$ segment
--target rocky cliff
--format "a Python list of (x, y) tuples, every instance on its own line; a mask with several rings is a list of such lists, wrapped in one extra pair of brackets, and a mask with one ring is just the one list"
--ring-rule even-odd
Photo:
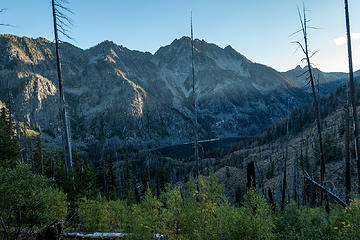
[[(191, 46), (189, 37), (174, 40), (170, 45), (162, 47), (154, 54), (127, 49), (110, 41), (105, 41), (89, 49), (84, 50), (64, 42), (60, 46), (66, 100), (70, 114), (72, 135), (75, 145), (97, 141), (109, 141), (119, 146), (132, 145), (142, 147), (154, 147), (191, 141), (193, 135), (192, 130), (193, 108), (192, 110)], [(199, 108), (200, 139), (253, 135), (286, 116), (288, 99), (292, 99), (291, 107), (295, 108), (309, 99), (307, 94), (293, 82), (289, 81), (284, 75), (265, 65), (253, 63), (230, 46), (222, 48), (204, 41), (194, 40), (194, 56), (197, 99)], [(54, 44), (43, 38), (34, 39), (9, 35), (0, 35), (0, 101), (8, 102), (7, 93), (9, 89), (13, 97), (12, 104), (16, 118), (29, 124), (40, 124), (46, 137), (56, 142), (60, 141), (57, 82), (54, 52)]]

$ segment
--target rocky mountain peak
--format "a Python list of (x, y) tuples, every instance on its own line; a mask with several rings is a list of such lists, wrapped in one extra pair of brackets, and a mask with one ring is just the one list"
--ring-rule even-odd
[[(84, 50), (67, 43), (61, 43), (60, 53), (62, 60), (65, 93), (68, 104), (74, 140), (76, 144), (81, 144), (85, 135), (91, 135), (93, 139), (110, 139), (119, 146), (132, 144), (142, 146), (150, 144), (154, 146), (192, 141), (192, 118), (193, 114), (192, 101), (191, 44), (189, 37), (182, 37), (159, 49), (154, 55), (134, 50), (130, 50), (111, 41), (104, 41), (91, 48)], [(200, 135), (201, 139), (220, 137), (243, 136), (256, 133), (285, 116), (287, 99), (293, 97), (295, 107), (303, 102), (304, 97), (303, 92), (289, 83), (285, 77), (273, 69), (260, 64), (252, 63), (230, 46), (224, 48), (197, 38), (194, 42), (194, 59)], [(34, 39), (9, 35), (0, 35), (0, 56), (12, 56), (0, 58), (0, 101), (6, 102), (6, 78), (12, 82), (16, 117), (20, 120), (40, 124), (44, 132), (58, 137), (57, 118), (57, 82), (53, 43), (42, 38)]]

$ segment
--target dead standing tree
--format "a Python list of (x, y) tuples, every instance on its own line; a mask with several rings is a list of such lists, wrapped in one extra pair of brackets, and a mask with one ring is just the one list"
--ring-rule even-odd
[(350, 199), (351, 185), (351, 169), (350, 150), (350, 142), (349, 138), (350, 134), (349, 119), (349, 92), (348, 90), (347, 97), (347, 101), (346, 101), (344, 109), (345, 121), (345, 147), (344, 152), (345, 150), (345, 182), (346, 200), (348, 204)]
[(283, 173), (282, 193), (281, 204), (281, 211), (284, 211), (285, 201), (286, 192), (287, 178), (287, 170), (288, 152), (289, 133), (289, 121), (290, 117), (289, 102), (289, 98), (288, 100), (288, 104), (287, 108), (288, 114), (286, 122), (286, 140), (285, 153), (285, 157)]
[(255, 167), (255, 163), (256, 162), (252, 161), (247, 164), (247, 188), (248, 190), (252, 188), (256, 189), (256, 184)]
[[(308, 45), (308, 29), (314, 27), (310, 27), (306, 24), (310, 21), (306, 19), (306, 13), (305, 6), (303, 6), (303, 16), (298, 8), (299, 19), (301, 24), (301, 29), (295, 33), (302, 32), (303, 36), (303, 43), (296, 41), (295, 42), (302, 51), (305, 56), (302, 60), (305, 60), (307, 64), (307, 71), (304, 73), (308, 73), (308, 78), (307, 78), (310, 82), (312, 91), (313, 99), (313, 105), (316, 122), (317, 128), (318, 139), (320, 155), (320, 184), (322, 185), (324, 181), (325, 173), (325, 162), (323, 150), (322, 132), (321, 125), (319, 108), (317, 94), (315, 86), (315, 83), (312, 71), (312, 67), (310, 59), (317, 52), (310, 53)], [(321, 192), (321, 197), (320, 201), (322, 205), (323, 198), (323, 192)]]
[(55, 40), (55, 50), (56, 56), (57, 72), (59, 84), (60, 109), (63, 126), (63, 133), (62, 131), (63, 139), (63, 145), (65, 161), (66, 173), (68, 174), (72, 167), (72, 151), (71, 147), (70, 126), (67, 115), (66, 108), (64, 93), (62, 76), (59, 49), (59, 37), (58, 33), (60, 33), (66, 37), (72, 39), (69, 35), (66, 29), (71, 25), (71, 22), (65, 13), (73, 13), (70, 9), (64, 6), (67, 2), (66, 0), (52, 0), (52, 10)]
[[(348, 1), (344, 0), (345, 8), (345, 17), (346, 23), (347, 41), (348, 52), (349, 70), (349, 94), (352, 105), (352, 111), (354, 123), (354, 130), (355, 144), (356, 156), (358, 175), (358, 184), (359, 182), (360, 183), (360, 159), (359, 160), (360, 152), (360, 148), (358, 128), (358, 122), (356, 106), (355, 86), (354, 81), (353, 70), (352, 57), (351, 40), (350, 25), (349, 14)], [(358, 190), (359, 194), (360, 192), (360, 184), (359, 185)]]
[(195, 148), (194, 157), (196, 164), (196, 176), (199, 177), (200, 172), (199, 167), (200, 163), (199, 162), (199, 154), (198, 150), (199, 146), (198, 139), (198, 130), (197, 111), (197, 104), (196, 102), (197, 100), (195, 88), (196, 88), (195, 83), (196, 83), (195, 80), (194, 61), (194, 54), (193, 37), (193, 33), (192, 16), (192, 12), (191, 15), (191, 51), (192, 71), (192, 89), (194, 113), (194, 117), (193, 121), (194, 121), (194, 147)]

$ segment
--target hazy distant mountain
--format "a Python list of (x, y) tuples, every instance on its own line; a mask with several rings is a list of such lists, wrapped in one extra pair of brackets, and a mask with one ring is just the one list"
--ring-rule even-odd
[[(141, 146), (157, 146), (191, 141), (193, 135), (191, 126), (193, 113), (191, 98), (191, 47), (189, 37), (174, 40), (170, 45), (162, 47), (154, 54), (131, 50), (110, 41), (105, 41), (87, 50), (83, 50), (67, 43), (61, 44), (61, 54), (66, 98), (69, 108), (73, 138), (76, 143), (90, 143), (98, 141), (107, 141), (120, 146), (131, 144)], [(204, 41), (194, 40), (195, 76), (197, 83), (200, 131), (200, 138), (240, 136), (255, 134), (284, 117), (287, 112), (287, 102), (290, 97), (292, 109), (310, 98), (297, 85), (290, 81), (282, 74), (267, 66), (251, 62), (231, 47), (222, 48)], [(56, 70), (53, 43), (43, 38), (33, 39), (11, 35), (0, 35), (0, 101), (7, 102), (6, 89), (9, 84), (14, 100), (16, 118), (31, 124), (39, 123), (47, 137), (60, 136), (58, 128), (58, 103)]]
[[(341, 85), (345, 84), (348, 80), (349, 76), (348, 73), (338, 72), (323, 72), (316, 68), (312, 68), (314, 80), (319, 81), (319, 87), (321, 95), (327, 95), (334, 91)], [(297, 67), (291, 70), (281, 73), (284, 75), (290, 80), (300, 87), (306, 91), (311, 93), (311, 86), (309, 83), (307, 71), (307, 67), (302, 68), (298, 65)], [(353, 74), (357, 79), (360, 75), (360, 71), (358, 71)]]

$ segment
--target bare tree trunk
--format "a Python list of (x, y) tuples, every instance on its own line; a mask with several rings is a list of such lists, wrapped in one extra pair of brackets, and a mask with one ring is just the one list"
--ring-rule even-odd
[(38, 126), (39, 134), (39, 140), (40, 142), (39, 147), (41, 163), (41, 174), (44, 175), (44, 158), (42, 148), (41, 140), (42, 134), (41, 128), (42, 127)]
[(288, 106), (287, 108), (288, 114), (286, 128), (286, 140), (285, 155), (284, 168), (283, 173), (283, 177), (282, 194), (281, 207), (281, 211), (283, 211), (284, 210), (285, 202), (286, 188), (287, 176), (287, 169), (288, 151), (288, 147), (289, 135), (288, 137), (289, 119), (290, 115), (289, 114), (289, 99), (288, 102)]
[(247, 189), (251, 189), (252, 187), (256, 189), (256, 183), (255, 170), (255, 166), (254, 161), (251, 161), (251, 162), (247, 164)]
[[(350, 26), (349, 15), (348, 4), (348, 0), (344, 0), (345, 6), (345, 18), (346, 22), (347, 40), (348, 51), (349, 69), (349, 85), (350, 97), (352, 105), (353, 116), (354, 124), (354, 132), (355, 142), (356, 156), (358, 175), (358, 183), (360, 183), (360, 162), (359, 158), (360, 154), (360, 145), (359, 141), (358, 124), (356, 105), (355, 86), (353, 73), (352, 54), (351, 43)], [(358, 184), (358, 191), (360, 194), (360, 184)]]
[(276, 204), (273, 199), (273, 195), (271, 190), (269, 187), (268, 190), (269, 202), (274, 213), (276, 209)]
[(55, 42), (56, 58), (57, 70), (59, 85), (60, 107), (61, 114), (63, 123), (63, 145), (66, 171), (67, 175), (70, 171), (72, 167), (72, 155), (70, 135), (70, 130), (69, 123), (67, 117), (65, 100), (63, 86), (63, 82), (62, 78), (60, 58), (59, 51), (59, 45), (57, 18), (55, 3), (55, 0), (52, 0), (53, 22), (54, 28)]
[(3, 230), (2, 233), (3, 231), (4, 240), (8, 240), (9, 238), (8, 230), (6, 225), (4, 221), (2, 216), (0, 216), (0, 222)]
[(294, 161), (293, 174), (293, 196), (296, 203), (298, 204), (298, 195), (297, 190), (298, 192), (297, 188), (298, 170), (298, 157), (296, 153), (296, 157)]
[(345, 181), (346, 197), (346, 201), (348, 202), (350, 197), (351, 187), (351, 177), (350, 158), (350, 148), (349, 135), (350, 131), (349, 126), (349, 107), (348, 102), (349, 104), (348, 100), (347, 103), (345, 107)]
[[(309, 75), (309, 80), (310, 80), (313, 98), (313, 102), (314, 112), (316, 120), (317, 129), (319, 145), (320, 157), (320, 182), (322, 185), (324, 180), (325, 174), (325, 162), (323, 150), (322, 132), (321, 127), (320, 115), (317, 95), (315, 87), (315, 84), (312, 72), (312, 69), (310, 59), (312, 55), (310, 57), (308, 46), (308, 36), (307, 29), (308, 29), (307, 25), (308, 21), (306, 18), (305, 7), (303, 7), (303, 18), (299, 10), (299, 16), (302, 28), (301, 30), (303, 34), (304, 41), (304, 45), (303, 45), (299, 42), (297, 42), (301, 48), (305, 56), (306, 61), (308, 70), (307, 71)], [(321, 197), (320, 202), (322, 206), (323, 196), (323, 192), (321, 192)]]
[(11, 140), (13, 137), (13, 121), (12, 117), (13, 113), (12, 102), (12, 96), (9, 83), (9, 81), (8, 79), (7, 85), (8, 101), (9, 118), (9, 122), (10, 136)]
[(49, 174), (51, 178), (54, 178), (54, 172), (53, 174), (54, 168), (54, 162), (53, 164), (54, 160), (53, 156), (51, 153), (50, 160), (50, 173)]
[(21, 134), (19, 124), (17, 120), (15, 125), (16, 125), (17, 138), (18, 142), (18, 144), (17, 142), (18, 148), (20, 151), (19, 155), (21, 163), (22, 162), (24, 162), (23, 155), (23, 151), (20, 140), (21, 140)]
[(200, 173), (199, 165), (200, 167), (199, 158), (198, 146), (199, 148), (198, 139), (198, 131), (197, 112), (197, 102), (196, 104), (197, 99), (195, 89), (195, 84), (194, 57), (193, 35), (192, 18), (192, 13), (191, 16), (191, 43), (192, 71), (192, 90), (193, 96), (194, 116), (194, 121), (194, 146), (195, 150), (194, 157), (196, 164), (196, 174), (198, 178), (200, 174)]
[[(286, 172), (287, 164), (287, 157), (286, 155), (284, 162), (283, 176), (282, 189), (281, 207), (281, 211), (285, 210), (284, 209), (285, 203), (286, 187), (287, 182), (286, 184), (287, 178), (286, 179), (287, 170)], [(286, 154), (287, 156), (287, 153)]]

